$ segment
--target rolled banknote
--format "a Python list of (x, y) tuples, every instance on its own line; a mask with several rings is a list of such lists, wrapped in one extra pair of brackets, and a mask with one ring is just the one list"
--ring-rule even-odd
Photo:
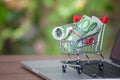
[[(63, 40), (67, 37), (68, 37), (72, 30), (72, 26), (71, 28), (70, 24), (67, 24), (68, 25), (58, 26), (60, 27), (55, 27), (52, 32), (53, 37), (57, 40)], [(75, 23), (70, 23), (73, 25), (77, 24)]]

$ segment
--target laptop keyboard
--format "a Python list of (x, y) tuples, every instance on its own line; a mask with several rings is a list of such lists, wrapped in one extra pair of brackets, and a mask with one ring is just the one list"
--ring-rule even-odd
[[(102, 62), (104, 66), (105, 67), (101, 70), (99, 69), (99, 65), (97, 63), (101, 61), (99, 60), (93, 60), (89, 62), (94, 64), (87, 65), (83, 65), (83, 69), (82, 67), (83, 73), (84, 73), (94, 78), (100, 76), (98, 77), (109, 78), (120, 78), (120, 66), (118, 69), (118, 67), (106, 62)], [(88, 61), (80, 61), (81, 64), (84, 64)], [(73, 63), (69, 63), (71, 64), (75, 64), (74, 61)], [(65, 61), (61, 61), (64, 63), (65, 63)], [(76, 67), (72, 67), (75, 69), (76, 69)]]

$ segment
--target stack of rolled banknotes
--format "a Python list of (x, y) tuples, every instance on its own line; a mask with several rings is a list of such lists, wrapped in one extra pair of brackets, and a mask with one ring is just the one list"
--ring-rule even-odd
[[(59, 26), (54, 28), (52, 33), (53, 37), (57, 40), (63, 40), (72, 41), (76, 41), (87, 36), (97, 32), (100, 30), (103, 24), (100, 20), (100, 19), (94, 16), (90, 17), (85, 15), (77, 22), (75, 22), (70, 24)], [(67, 47), (65, 48), (69, 47), (70, 48), (71, 47), (72, 50), (74, 48), (81, 45), (78, 43), (77, 46), (67, 46), (65, 45), (68, 43), (64, 44), (64, 47)]]

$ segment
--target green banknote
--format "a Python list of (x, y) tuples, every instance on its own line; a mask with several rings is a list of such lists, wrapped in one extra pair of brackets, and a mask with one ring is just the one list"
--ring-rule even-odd
[(70, 33), (72, 32), (72, 26), (71, 25), (77, 26), (75, 25), (78, 23), (70, 23), (72, 24), (68, 24), (60, 26), (54, 28), (52, 33), (53, 37), (57, 40), (65, 40), (69, 35), (70, 37)]
[[(83, 38), (96, 32), (100, 30), (102, 25), (103, 25), (102, 23), (97, 17), (93, 16), (92, 17), (92, 18), (88, 16), (84, 15), (80, 21), (78, 22), (65, 25), (58, 27), (57, 27), (53, 30), (53, 34), (52, 32), (54, 38), (57, 40), (65, 40), (69, 42), (64, 43), (64, 46), (63, 47), (67, 49), (69, 50), (67, 51), (72, 51), (77, 48), (76, 47), (80, 46), (79, 47), (83, 45), (83, 43), (77, 41), (81, 38)], [(69, 41), (75, 41), (71, 43)]]

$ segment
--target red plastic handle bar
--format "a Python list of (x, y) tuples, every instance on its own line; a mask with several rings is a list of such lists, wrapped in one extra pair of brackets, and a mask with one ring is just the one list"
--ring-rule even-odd
[(73, 17), (73, 22), (78, 22), (82, 17), (83, 16), (75, 15)]
[(109, 17), (105, 16), (101, 18), (98, 18), (103, 22), (101, 23), (107, 24), (108, 22), (108, 18)]
[[(83, 16), (75, 15), (73, 17), (73, 22), (78, 22), (82, 17)], [(108, 18), (109, 17), (105, 16), (101, 18), (98, 18), (103, 22), (101, 23), (107, 24), (108, 22)]]

